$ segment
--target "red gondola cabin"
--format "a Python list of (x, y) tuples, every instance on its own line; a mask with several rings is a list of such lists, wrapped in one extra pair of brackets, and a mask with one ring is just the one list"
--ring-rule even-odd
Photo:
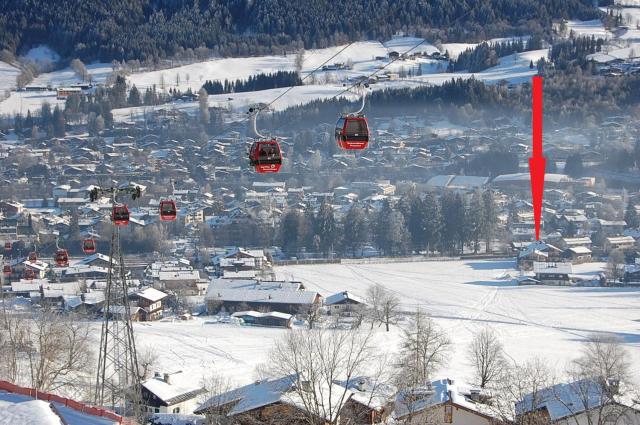
[(343, 149), (350, 150), (360, 150), (364, 149), (368, 146), (369, 138), (369, 132), (367, 118), (363, 116), (346, 116), (341, 118), (336, 122), (335, 136), (337, 144)]
[(114, 205), (112, 211), (112, 220), (115, 225), (121, 226), (125, 226), (129, 224), (130, 213), (127, 206), (123, 204), (118, 205)]
[(82, 245), (82, 249), (85, 254), (92, 254), (96, 252), (96, 245), (94, 240), (90, 238), (86, 238), (88, 239), (84, 239)]
[(37, 260), (37, 256), (35, 252), (30, 252), (28, 256), (28, 261), (31, 262), (36, 262)]
[(30, 280), (35, 279), (36, 275), (35, 276), (35, 271), (32, 269), (27, 268), (24, 272), (24, 278)]
[(61, 267), (65, 267), (69, 264), (67, 251), (64, 249), (58, 249), (56, 252), (55, 257), (55, 261), (57, 265)]
[(279, 143), (274, 139), (270, 140), (263, 140), (254, 142), (250, 150), (249, 157), (251, 166), (255, 167), (256, 172), (261, 173), (276, 173), (280, 170), (282, 163), (282, 155)]
[(12, 250), (12, 242), (5, 242), (4, 247), (5, 251), (9, 251)]
[(12, 269), (10, 265), (4, 265), (3, 268), (3, 272), (4, 276), (11, 276), (12, 272)]
[(161, 200), (159, 207), (160, 213), (160, 217), (162, 221), (172, 221), (176, 220), (177, 214), (177, 209), (175, 201), (171, 200)]

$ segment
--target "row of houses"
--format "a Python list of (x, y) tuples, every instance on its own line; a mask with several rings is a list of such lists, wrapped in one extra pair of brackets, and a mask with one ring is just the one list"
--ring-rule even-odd
[(293, 425), (304, 424), (314, 420), (323, 423), (370, 425), (382, 423), (482, 425), (506, 425), (512, 423), (578, 424), (603, 423), (604, 418), (614, 418), (611, 423), (630, 425), (640, 424), (640, 411), (633, 403), (611, 393), (611, 386), (587, 379), (540, 388), (531, 393), (523, 394), (511, 411), (500, 410), (504, 407), (497, 401), (495, 392), (446, 378), (428, 382), (423, 386), (400, 389), (367, 376), (355, 376), (346, 381), (323, 382), (306, 380), (297, 375), (266, 378), (240, 387), (222, 390), (206, 397), (206, 389), (193, 386), (184, 387), (172, 383), (170, 374), (157, 374), (141, 384), (142, 400), (148, 413), (170, 413), (164, 416), (155, 416), (156, 423), (171, 423), (179, 417), (170, 414), (195, 414), (210, 420), (226, 420), (239, 425), (285, 421)]

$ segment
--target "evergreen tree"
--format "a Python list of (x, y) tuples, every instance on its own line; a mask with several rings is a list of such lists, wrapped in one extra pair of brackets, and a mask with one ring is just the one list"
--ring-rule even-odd
[(491, 190), (485, 190), (482, 195), (484, 207), (484, 216), (483, 237), (485, 241), (485, 247), (487, 253), (491, 251), (491, 243), (494, 239), (497, 220), (497, 213), (493, 193)]
[(564, 173), (574, 178), (578, 178), (583, 176), (584, 171), (581, 154), (576, 153), (568, 156), (565, 165), (564, 169)]
[(53, 112), (52, 122), (53, 126), (53, 135), (56, 137), (64, 137), (66, 132), (66, 120), (63, 112), (58, 105), (56, 105)]
[(280, 230), (280, 234), (281, 246), (284, 253), (289, 256), (295, 256), (299, 250), (301, 223), (302, 218), (300, 214), (297, 210), (293, 210), (286, 213), (281, 221)]
[(445, 192), (440, 199), (440, 209), (443, 217), (442, 221), (441, 242), (442, 252), (449, 254), (454, 254), (455, 252), (457, 237), (457, 228), (455, 227), (463, 223), (457, 222), (454, 212), (455, 208), (455, 196), (450, 192)]
[(633, 229), (640, 229), (640, 219), (638, 216), (634, 203), (629, 199), (625, 213), (624, 219), (626, 223), (626, 228)]
[(463, 253), (465, 243), (467, 242), (468, 236), (468, 226), (466, 222), (466, 208), (465, 201), (462, 195), (459, 193), (455, 195), (452, 213), (453, 217), (452, 218), (456, 224), (455, 225), (455, 234), (459, 252)]
[(344, 219), (343, 226), (343, 252), (350, 251), (351, 255), (356, 256), (356, 250), (362, 246), (367, 241), (367, 227), (366, 218), (363, 210), (355, 203), (350, 209)]
[(381, 208), (377, 213), (375, 220), (375, 224), (373, 238), (376, 245), (384, 254), (388, 254), (391, 248), (389, 241), (390, 218), (392, 211), (388, 200), (385, 200)]
[(330, 204), (325, 201), (323, 201), (316, 216), (315, 223), (315, 234), (319, 236), (319, 247), (324, 256), (327, 257), (330, 252), (332, 252), (336, 241), (337, 231), (333, 208)]
[(128, 105), (133, 106), (138, 106), (142, 104), (140, 93), (136, 86), (134, 84), (129, 93), (128, 104)]
[(416, 196), (411, 200), (409, 216), (406, 220), (407, 224), (407, 228), (410, 234), (411, 240), (411, 249), (414, 251), (419, 251), (425, 249), (425, 238), (426, 228), (425, 207), (420, 197)]
[(484, 201), (482, 192), (478, 189), (472, 195), (467, 212), (467, 223), (470, 241), (472, 242), (474, 253), (478, 253), (481, 238), (482, 238), (486, 220), (484, 208)]
[(433, 193), (428, 192), (422, 201), (423, 209), (423, 216), (424, 224), (423, 222), (425, 245), (428, 251), (433, 251), (437, 249), (440, 243), (442, 226), (442, 216), (440, 206), (436, 198)]
[(49, 103), (47, 102), (43, 102), (41, 106), (40, 119), (41, 125), (44, 129), (45, 128), (52, 122), (52, 116), (51, 107)]
[(114, 84), (110, 91), (109, 91), (111, 99), (111, 103), (116, 107), (122, 107), (126, 106), (126, 93), (127, 89), (126, 85), (126, 81), (124, 77), (120, 75), (118, 75)]

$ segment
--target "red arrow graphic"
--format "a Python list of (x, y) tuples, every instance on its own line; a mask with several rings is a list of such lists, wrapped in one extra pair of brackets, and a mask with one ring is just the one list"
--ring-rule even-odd
[(529, 160), (532, 200), (534, 212), (535, 228), (536, 240), (539, 240), (542, 203), (543, 197), (546, 160), (542, 153), (543, 108), (543, 78), (539, 76), (534, 76), (532, 80), (532, 133), (533, 155)]

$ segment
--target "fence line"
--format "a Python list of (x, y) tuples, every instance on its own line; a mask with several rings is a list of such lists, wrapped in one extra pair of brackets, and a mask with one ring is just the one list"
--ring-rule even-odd
[(63, 405), (79, 412), (88, 414), (94, 416), (106, 418), (117, 422), (124, 425), (135, 425), (136, 422), (125, 418), (111, 411), (87, 405), (68, 398), (62, 397), (51, 393), (41, 392), (31, 388), (23, 387), (13, 384), (7, 381), (0, 380), (0, 390), (30, 397), (39, 400), (57, 403)]
[(501, 253), (499, 254), (466, 254), (459, 256), (424, 256), (420, 255), (391, 257), (344, 258), (332, 259), (321, 258), (288, 260), (280, 260), (274, 261), (274, 266), (305, 265), (334, 264), (376, 264), (397, 263), (447, 261), (473, 260), (494, 259), (508, 259), (513, 257), (506, 254)]

